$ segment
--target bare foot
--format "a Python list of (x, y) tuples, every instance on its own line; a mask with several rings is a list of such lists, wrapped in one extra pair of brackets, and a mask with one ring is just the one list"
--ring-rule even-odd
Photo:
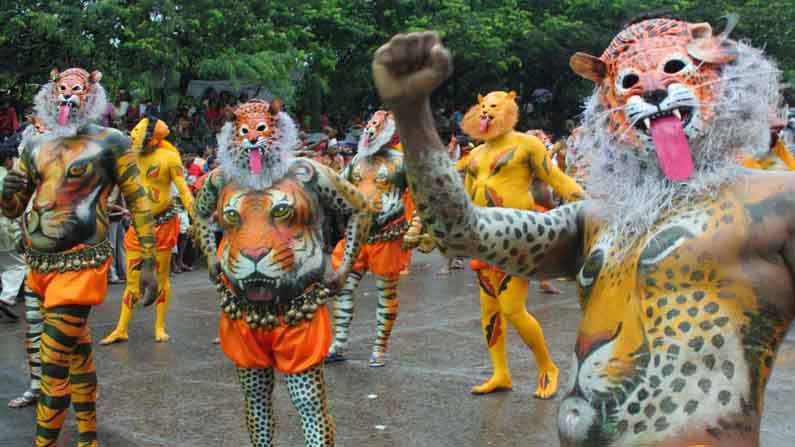
[(556, 366), (552, 365), (551, 368), (544, 369), (539, 371), (538, 380), (538, 387), (533, 396), (540, 399), (551, 399), (556, 393), (558, 389), (559, 370)]
[(100, 345), (108, 345), (116, 343), (125, 342), (129, 339), (128, 334), (126, 331), (115, 330), (99, 342)]
[(481, 385), (476, 386), (471, 389), (471, 394), (478, 395), (488, 394), (493, 392), (508, 391), (512, 390), (512, 381), (510, 377), (501, 377), (493, 376)]
[(164, 342), (168, 342), (170, 340), (170, 336), (168, 335), (164, 329), (159, 329), (155, 331), (155, 341), (158, 343)]
[(552, 284), (548, 281), (545, 280), (540, 282), (539, 287), (539, 291), (540, 293), (549, 294), (561, 294), (560, 290), (551, 285)]

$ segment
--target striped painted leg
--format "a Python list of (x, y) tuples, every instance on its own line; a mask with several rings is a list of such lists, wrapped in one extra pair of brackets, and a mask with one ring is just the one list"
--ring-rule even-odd
[(398, 315), (399, 298), (397, 294), (398, 276), (392, 277), (382, 277), (378, 276), (376, 279), (376, 284), (378, 292), (378, 301), (376, 314), (377, 332), (372, 354), (370, 359), (369, 366), (374, 367), (380, 367), (385, 365), (385, 354), (387, 350), (389, 338)]
[(325, 362), (330, 363), (345, 360), (344, 351), (348, 345), (351, 324), (354, 312), (354, 300), (353, 295), (365, 272), (357, 272), (353, 271), (348, 276), (345, 285), (333, 299), (334, 341)]
[(71, 402), (74, 406), (79, 434), (78, 439), (78, 447), (94, 447), (98, 445), (96, 435), (96, 415), (95, 408), (97, 381), (91, 346), (91, 340), (87, 320), (91, 308), (87, 306), (61, 306), (45, 310), (40, 352), (42, 365), (41, 395), (38, 402), (36, 415), (37, 427), (35, 447), (55, 447)]
[(25, 314), (25, 318), (27, 322), (27, 331), (25, 335), (25, 341), (30, 377), (30, 384), (28, 389), (20, 397), (16, 398), (9, 402), (8, 406), (12, 408), (19, 408), (35, 404), (39, 396), (41, 385), (41, 370), (40, 341), (43, 328), (43, 319), (41, 311), (41, 297), (37, 295), (26, 286), (24, 290)]

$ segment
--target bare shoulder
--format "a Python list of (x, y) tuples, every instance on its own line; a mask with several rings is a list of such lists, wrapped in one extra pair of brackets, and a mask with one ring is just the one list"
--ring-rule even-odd
[(795, 203), (795, 172), (789, 171), (767, 171), (748, 169), (744, 168), (740, 170), (736, 180), (731, 183), (730, 190), (744, 202), (752, 203), (770, 199), (777, 197), (790, 203)]

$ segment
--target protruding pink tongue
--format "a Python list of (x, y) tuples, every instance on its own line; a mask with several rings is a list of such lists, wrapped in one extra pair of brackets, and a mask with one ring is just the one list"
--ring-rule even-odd
[(363, 135), (362, 145), (366, 147), (369, 146), (369, 142), (370, 134), (369, 132), (365, 132)]
[(665, 175), (671, 180), (680, 181), (686, 180), (692, 175), (694, 168), (692, 156), (687, 139), (685, 135), (681, 120), (674, 116), (667, 116), (651, 120), (651, 133), (659, 163)]
[(483, 133), (487, 132), (490, 120), (488, 117), (482, 117), (480, 121), (480, 132), (484, 132)]
[(57, 123), (62, 126), (66, 125), (68, 121), (70, 110), (71, 112), (71, 106), (67, 103), (65, 103), (60, 106), (59, 112), (57, 118)]
[(250, 172), (253, 174), (259, 174), (262, 169), (261, 156), (259, 148), (253, 148), (249, 153), (249, 158)]

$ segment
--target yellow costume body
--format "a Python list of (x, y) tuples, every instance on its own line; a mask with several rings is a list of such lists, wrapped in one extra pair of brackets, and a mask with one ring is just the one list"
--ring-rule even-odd
[[(549, 157), (546, 148), (538, 138), (514, 131), (516, 106), (513, 93), (491, 92), (469, 111), (461, 127), (473, 138), (487, 141), (470, 152), (465, 165), (465, 188), (475, 205), (486, 207), (502, 207), (533, 210), (535, 205), (531, 192), (531, 186), (535, 177), (550, 185), (564, 200), (575, 199), (583, 193), (581, 188), (561, 171)], [(551, 398), (557, 390), (559, 372), (550, 355), (539, 323), (527, 310), (525, 304), (528, 288), (528, 280), (509, 275), (480, 261), (472, 261), (472, 268), (477, 271), (480, 285), (481, 324), (494, 370), (491, 378), (484, 383), (471, 389), (474, 394), (483, 394), (512, 388), (506, 349), (506, 321), (515, 328), (525, 343), (534, 353), (539, 369), (536, 397)], [(488, 259), (490, 254), (484, 253), (483, 258)]]
[(771, 148), (769, 153), (758, 159), (749, 158), (743, 161), (742, 165), (749, 168), (767, 170), (795, 170), (795, 159), (785, 144), (783, 139), (778, 138), (776, 142)]
[[(179, 153), (175, 147), (165, 139), (169, 132), (168, 127), (160, 120), (149, 127), (149, 118), (144, 118), (131, 132), (134, 150), (139, 151), (138, 162), (140, 184), (144, 187), (151, 204), (151, 210), (156, 222), (155, 234), (156, 244), (156, 271), (159, 287), (156, 303), (156, 315), (154, 333), (155, 341), (160, 342), (168, 341), (169, 337), (166, 331), (166, 316), (171, 293), (169, 280), (172, 249), (176, 243), (179, 233), (179, 222), (173, 203), (171, 188), (173, 182), (186, 209), (192, 210), (193, 198), (183, 174), (183, 166)], [(142, 258), (142, 253), (134, 230), (130, 228), (127, 233), (124, 242), (127, 253), (127, 279), (122, 301), (119, 320), (114, 331), (101, 341), (103, 345), (128, 340), (128, 326), (133, 314), (133, 309), (140, 297), (139, 282), (140, 271), (139, 264)]]

